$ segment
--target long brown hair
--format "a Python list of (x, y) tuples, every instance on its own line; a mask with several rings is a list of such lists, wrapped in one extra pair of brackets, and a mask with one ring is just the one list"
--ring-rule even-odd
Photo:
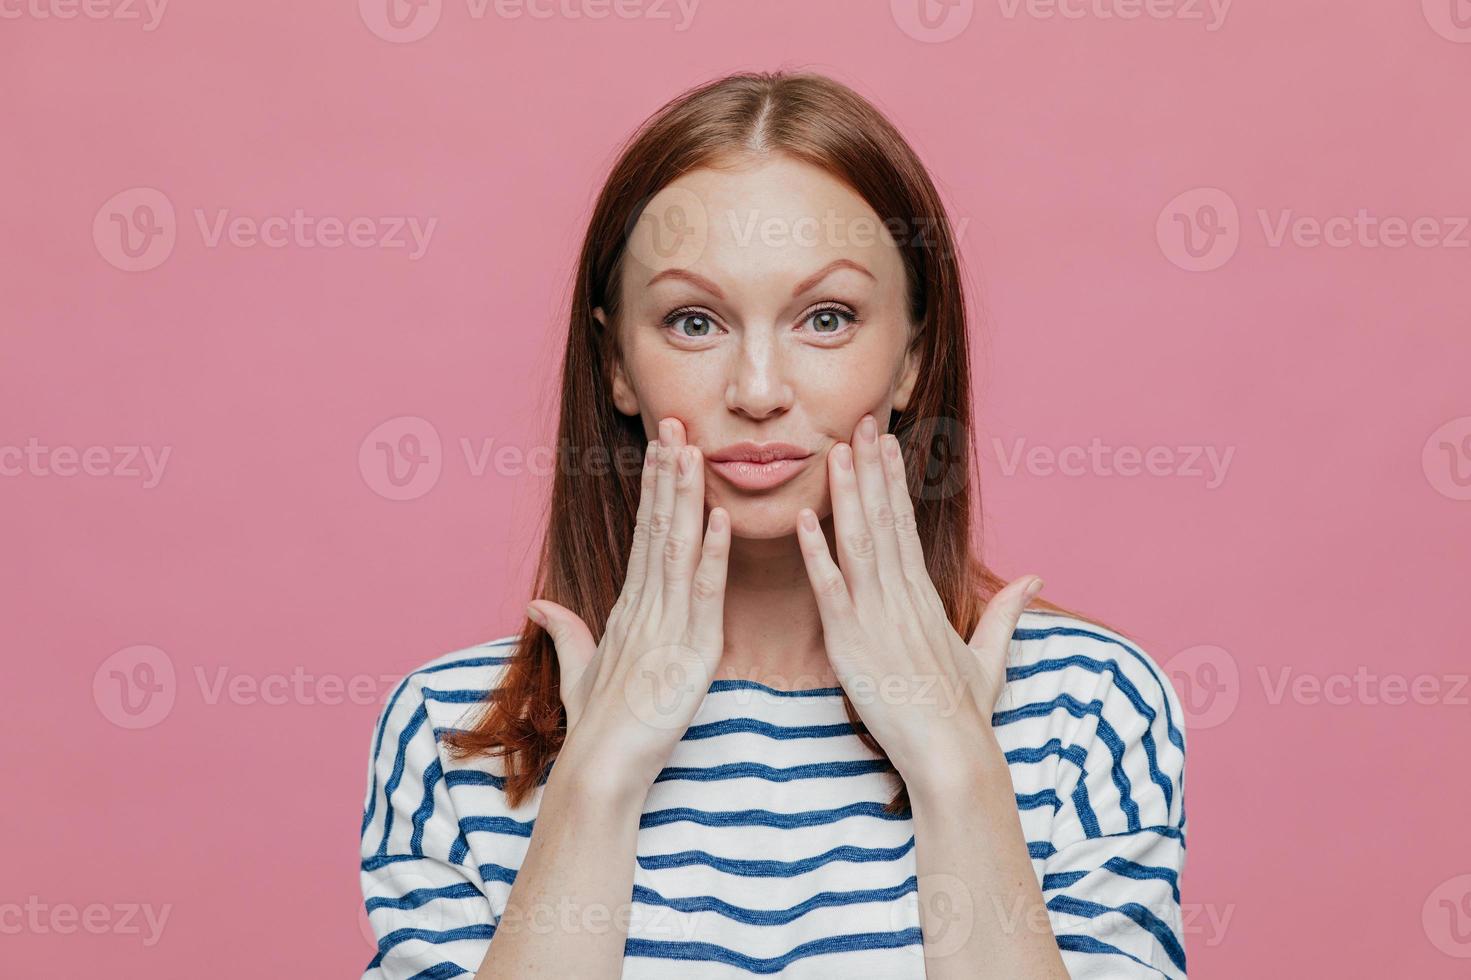
[[(596, 202), (580, 253), (563, 364), (558, 447), (597, 447), (613, 467), (568, 465), (568, 454), (558, 453), (548, 521), (532, 597), (548, 599), (574, 611), (598, 637), (622, 588), (637, 512), (641, 463), (648, 440), (639, 417), (620, 414), (610, 398), (610, 378), (618, 351), (617, 330), (602, 330), (591, 312), (600, 305), (616, 325), (621, 265), (629, 232), (654, 194), (682, 174), (731, 154), (783, 153), (823, 169), (852, 187), (894, 233), (905, 266), (912, 350), (918, 353), (919, 376), (906, 409), (891, 416), (889, 428), (900, 440), (930, 575), (956, 632), (969, 638), (990, 598), (1006, 584), (978, 559), (980, 504), (971, 421), (970, 362), (963, 287), (949, 218), (925, 168), (902, 136), (878, 110), (849, 87), (814, 73), (756, 72), (730, 75), (691, 89), (663, 106), (627, 140)], [(566, 728), (555, 648), (548, 633), (527, 619), (519, 634), (521, 641), (473, 727), (447, 732), (442, 739), (456, 758), (484, 752), (503, 759), (507, 802), (516, 807), (542, 782), (563, 741)], [(853, 703), (845, 696), (846, 714), (866, 745), (881, 757), (884, 750), (863, 728)], [(908, 810), (903, 786), (887, 806), (891, 813)], [(1032, 605), (1068, 613), (1043, 599)]]

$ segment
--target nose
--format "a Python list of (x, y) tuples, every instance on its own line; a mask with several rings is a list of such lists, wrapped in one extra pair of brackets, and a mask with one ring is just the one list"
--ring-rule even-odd
[(754, 420), (761, 420), (781, 413), (791, 408), (793, 391), (786, 377), (783, 353), (774, 338), (776, 330), (750, 329), (745, 331), (726, 386), (726, 403), (729, 410), (745, 415)]

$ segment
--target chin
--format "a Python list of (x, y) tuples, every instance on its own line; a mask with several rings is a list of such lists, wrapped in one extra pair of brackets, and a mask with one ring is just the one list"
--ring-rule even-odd
[(796, 536), (798, 515), (803, 507), (811, 508), (822, 519), (826, 517), (825, 500), (810, 500), (798, 495), (771, 494), (764, 497), (749, 497), (740, 499), (715, 501), (714, 505), (723, 506), (730, 516), (732, 536), (750, 540), (777, 539)]

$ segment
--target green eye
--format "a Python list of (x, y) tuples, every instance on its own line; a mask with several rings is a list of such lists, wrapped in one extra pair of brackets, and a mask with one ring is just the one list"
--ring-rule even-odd
[(713, 329), (713, 325), (707, 317), (697, 314), (690, 314), (678, 318), (675, 322), (687, 321), (690, 329), (688, 333), (682, 333), (683, 336), (698, 337), (705, 337)]
[(841, 332), (844, 326), (858, 322), (858, 317), (850, 311), (842, 308), (830, 306), (820, 308), (811, 312), (806, 320), (814, 325), (814, 331), (819, 334), (830, 335)]

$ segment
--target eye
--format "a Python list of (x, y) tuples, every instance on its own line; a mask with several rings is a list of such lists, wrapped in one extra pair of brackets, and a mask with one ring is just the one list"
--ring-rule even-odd
[(843, 332), (844, 326), (856, 324), (859, 319), (856, 313), (845, 307), (834, 305), (826, 305), (809, 312), (803, 322), (812, 322), (815, 332), (821, 335), (836, 335)]
[[(673, 311), (664, 318), (663, 323), (674, 330), (678, 336), (689, 339), (702, 339), (712, 335), (717, 327), (711, 317), (696, 309), (683, 308)], [(678, 328), (681, 323), (687, 324), (688, 333)]]

